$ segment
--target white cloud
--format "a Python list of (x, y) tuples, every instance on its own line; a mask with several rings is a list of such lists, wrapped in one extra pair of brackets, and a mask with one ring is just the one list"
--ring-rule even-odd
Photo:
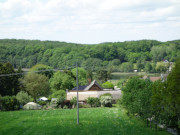
[[(26, 38), (33, 37), (29, 35), (38, 36), (36, 37), (40, 39), (55, 40), (59, 40), (59, 34), (65, 40), (73, 42), (81, 41), (87, 31), (91, 38), (83, 38), (88, 41), (82, 41), (89, 43), (102, 40), (101, 42), (108, 41), (116, 40), (121, 40), (123, 39), (118, 37), (123, 37), (124, 39), (133, 38), (134, 40), (139, 38), (140, 36), (144, 37), (147, 33), (147, 37), (151, 38), (150, 36), (154, 37), (152, 33), (160, 33), (160, 31), (165, 31), (162, 29), (170, 30), (174, 30), (174, 38), (177, 38), (180, 30), (180, 0), (112, 0), (30, 0), (7, 0), (4, 2), (0, 2), (0, 31), (6, 33), (0, 36), (0, 38)], [(167, 37), (165, 33), (161, 32), (161, 36), (157, 36), (157, 39), (162, 40), (164, 36)], [(7, 33), (14, 33), (13, 35)], [(135, 34), (138, 33), (139, 37)], [(128, 36), (134, 34), (134, 36)], [(122, 32), (124, 35), (122, 36)], [(69, 35), (73, 37), (67, 36)], [(163, 39), (166, 40), (167, 38)]]

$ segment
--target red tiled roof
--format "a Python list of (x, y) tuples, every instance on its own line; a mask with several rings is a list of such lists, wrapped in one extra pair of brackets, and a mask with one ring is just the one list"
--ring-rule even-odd
[(161, 77), (150, 77), (150, 79), (153, 83), (154, 82), (161, 79)]

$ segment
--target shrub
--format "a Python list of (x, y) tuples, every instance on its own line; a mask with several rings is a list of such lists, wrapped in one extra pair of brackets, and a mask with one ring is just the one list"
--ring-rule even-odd
[(88, 97), (86, 101), (87, 101), (88, 104), (92, 107), (94, 103), (95, 99), (94, 97)]
[(17, 93), (16, 98), (21, 105), (24, 105), (30, 101), (31, 101), (31, 96), (29, 96), (27, 92), (19, 91), (21, 92)]
[[(125, 88), (124, 86), (123, 88), (122, 103), (123, 105), (129, 112), (130, 113), (134, 115), (137, 114), (142, 118), (144, 119), (151, 118), (152, 116), (151, 98), (152, 94), (152, 82), (150, 80), (146, 80), (140, 79), (137, 77), (133, 77), (127, 81)], [(157, 94), (161, 93), (162, 92), (157, 92)]]
[(48, 103), (45, 101), (39, 101), (38, 104), (42, 106), (44, 106)]
[(59, 90), (55, 92), (49, 97), (54, 98), (58, 98), (62, 97), (66, 98), (66, 92), (63, 90)]
[(65, 106), (68, 106), (68, 108), (71, 108), (71, 104), (69, 100), (65, 100), (64, 103)]
[(57, 99), (57, 105), (59, 106), (60, 105), (62, 109), (64, 104), (65, 98), (63, 97), (61, 97)]
[(56, 98), (53, 99), (52, 98), (50, 104), (52, 108), (56, 108), (58, 106), (57, 101), (58, 103), (58, 99)]
[(112, 107), (112, 97), (110, 96), (102, 96), (100, 99), (101, 105), (105, 107)]
[(94, 105), (92, 106), (96, 107), (100, 107), (101, 104), (99, 98), (95, 98)]
[(64, 109), (68, 109), (68, 106), (66, 105), (62, 108)]
[(105, 88), (110, 89), (114, 89), (114, 85), (112, 84), (113, 83), (108, 81), (104, 83), (103, 82), (102, 87)]
[(89, 98), (85, 101), (92, 107), (99, 107), (100, 106), (100, 102), (98, 98), (91, 97), (87, 97)]
[(15, 96), (4, 96), (2, 99), (2, 106), (3, 110), (9, 111), (12, 110), (18, 110), (20, 106), (18, 101)]
[(73, 97), (70, 101), (70, 102), (72, 106), (72, 108), (76, 108), (75, 107), (77, 103), (77, 97)]

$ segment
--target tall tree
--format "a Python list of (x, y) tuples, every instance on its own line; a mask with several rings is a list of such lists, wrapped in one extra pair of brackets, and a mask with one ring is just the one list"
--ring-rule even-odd
[(72, 89), (75, 85), (75, 79), (71, 76), (64, 72), (59, 71), (57, 72), (56, 72), (50, 80), (50, 86), (52, 91), (63, 90), (65, 91), (67, 89)]
[(137, 114), (144, 119), (151, 117), (151, 104), (152, 86), (152, 82), (149, 81), (151, 80), (144, 80), (137, 77), (132, 77), (134, 78), (129, 79), (124, 88), (123, 89), (122, 102), (125, 107), (126, 108), (127, 108), (130, 113), (134, 114), (138, 113)]
[[(0, 94), (3, 96), (9, 95), (10, 96), (15, 95), (19, 92), (20, 88), (20, 84), (18, 80), (21, 76), (17, 75), (11, 75), (12, 73), (16, 73), (16, 72), (13, 67), (10, 63), (6, 63), (4, 64), (0, 63), (0, 75), (5, 74), (7, 75), (5, 76), (0, 77)], [(17, 71), (20, 72), (22, 71)]]
[(33, 97), (35, 102), (36, 102), (37, 97), (42, 96), (44, 96), (48, 94), (49, 92), (49, 82), (47, 77), (43, 75), (34, 73), (29, 73), (31, 74), (27, 74), (24, 78), (24, 79), (21, 80), (24, 86), (26, 91)]

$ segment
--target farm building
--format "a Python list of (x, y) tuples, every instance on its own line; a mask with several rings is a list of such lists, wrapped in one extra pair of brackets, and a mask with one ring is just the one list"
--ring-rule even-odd
[[(121, 90), (105, 90), (98, 84), (96, 80), (95, 80), (88, 85), (84, 86), (80, 86), (78, 91), (79, 93), (79, 99), (80, 101), (84, 101), (89, 97), (93, 97), (97, 98), (106, 93), (108, 93), (112, 94), (113, 99), (115, 100), (119, 98), (121, 94)], [(71, 100), (72, 98), (77, 96), (77, 88), (73, 88), (71, 91), (67, 91), (67, 100)]]

